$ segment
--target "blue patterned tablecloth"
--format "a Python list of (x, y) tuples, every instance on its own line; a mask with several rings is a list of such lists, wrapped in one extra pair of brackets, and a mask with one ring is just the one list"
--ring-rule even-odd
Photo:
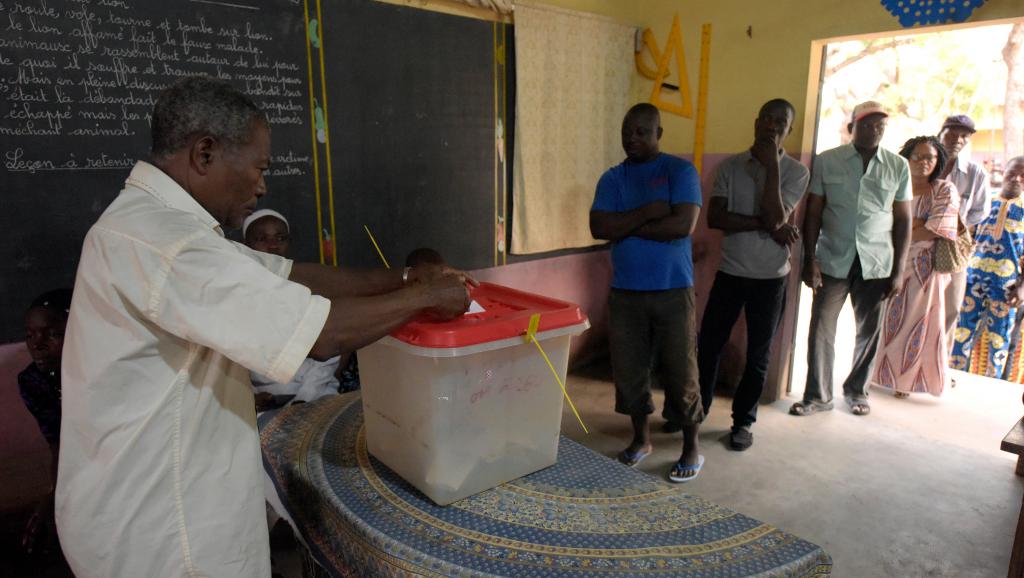
[(629, 468), (563, 437), (556, 465), (444, 507), (437, 506), (366, 452), (360, 395), (356, 392), (291, 407), (260, 420), (265, 467), (312, 555), (331, 575), (369, 577), (404, 576), (626, 577), (651, 576), (825, 576), (831, 572), (831, 559), (818, 546), (755, 520), (685, 493), (668, 483)]

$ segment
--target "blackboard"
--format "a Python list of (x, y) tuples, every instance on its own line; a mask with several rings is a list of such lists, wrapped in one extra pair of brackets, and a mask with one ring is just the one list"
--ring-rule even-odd
[(350, 0), (333, 2), (323, 24), (330, 117), (329, 123), (334, 173), (342, 176), (333, 186), (339, 262), (359, 266), (379, 266), (380, 260), (363, 227), (368, 226), (393, 267), (413, 248), (429, 245), (442, 253), (450, 263), (469, 269), (494, 266), (495, 223), (495, 148), (494, 23), (375, 2)]
[[(289, 199), (285, 210), (296, 215), (316, 211), (308, 192), (310, 138), (303, 9), (291, 1), (244, 0), (227, 2), (103, 0), (0, 0), (0, 153), (3, 157), (0, 226), (10, 240), (0, 246), (0, 298), (4, 304), (0, 324), (5, 342), (20, 337), (24, 309), (35, 295), (50, 288), (72, 285), (84, 233), (120, 190), (132, 164), (149, 153), (149, 116), (158, 91), (182, 76), (203, 73), (233, 81), (269, 112), (274, 140), (273, 168), (267, 184), (278, 196)], [(297, 239), (299, 253), (312, 254), (316, 240)]]
[[(120, 189), (134, 161), (146, 157), (149, 147), (148, 116), (158, 91), (181, 76), (203, 73), (233, 81), (269, 112), (272, 129), (272, 167), (267, 179), (269, 193), (260, 204), (287, 214), (293, 228), (292, 258), (318, 261), (323, 246), (317, 229), (330, 233), (330, 210), (333, 203), (338, 263), (356, 266), (381, 265), (362, 227), (368, 224), (393, 266), (416, 246), (434, 246), (460, 267), (473, 268), (493, 265), (495, 198), (494, 142), (493, 23), (364, 0), (322, 2), (290, 0), (0, 0), (0, 199), (0, 227), (10, 239), (0, 247), (0, 342), (20, 339), (24, 307), (41, 291), (73, 283), (83, 235)], [(315, 20), (316, 42), (308, 42), (309, 19)], [(315, 121), (322, 108), (327, 130)]]

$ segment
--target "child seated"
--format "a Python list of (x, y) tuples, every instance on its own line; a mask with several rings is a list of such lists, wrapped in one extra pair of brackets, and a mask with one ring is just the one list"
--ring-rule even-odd
[(17, 377), (19, 393), (26, 407), (35, 419), (42, 435), (49, 446), (51, 457), (51, 486), (49, 494), (40, 502), (25, 528), (22, 538), (22, 547), (29, 553), (38, 548), (53, 549), (56, 545), (56, 534), (54, 518), (54, 498), (59, 450), (61, 415), (61, 359), (64, 335), (70, 307), (72, 291), (68, 289), (58, 289), (40, 295), (31, 304), (25, 315), (26, 346), (33, 361)]
[[(260, 412), (281, 407), (288, 404), (306, 402), (337, 394), (341, 386), (338, 376), (343, 373), (340, 355), (322, 362), (309, 358), (304, 361), (291, 381), (284, 383), (279, 383), (254, 372), (251, 376), (257, 411)], [(255, 250), (287, 257), (290, 241), (290, 226), (285, 217), (276, 211), (268, 209), (262, 209), (252, 213), (244, 220), (242, 230), (245, 244)]]
[(292, 403), (302, 403), (338, 394), (340, 386), (339, 379), (335, 376), (339, 370), (340, 356), (336, 356), (322, 362), (309, 358), (303, 361), (292, 380), (286, 383), (278, 383), (269, 378), (254, 372), (250, 373), (258, 413), (277, 408)]
[(278, 212), (270, 209), (260, 209), (252, 213), (244, 220), (242, 231), (244, 241), (247, 246), (254, 250), (277, 255), (287, 257), (291, 238), (289, 224), (285, 217)]

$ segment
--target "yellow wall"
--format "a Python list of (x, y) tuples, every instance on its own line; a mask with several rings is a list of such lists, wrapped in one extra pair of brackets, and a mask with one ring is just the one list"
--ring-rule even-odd
[[(606, 15), (641, 27), (651, 27), (662, 47), (666, 41), (674, 13), (680, 13), (688, 73), (695, 106), (701, 24), (710, 22), (713, 28), (710, 62), (709, 100), (705, 153), (728, 153), (744, 149), (752, 139), (753, 121), (760, 104), (773, 97), (784, 97), (797, 105), (799, 121), (785, 147), (792, 153), (800, 153), (813, 41), (834, 37), (903, 30), (896, 19), (875, 0), (543, 0), (547, 4)], [(692, 153), (695, 121), (663, 113), (664, 136), (661, 149), (674, 153)], [(1020, 0), (990, 0), (972, 13), (970, 23), (1024, 16), (1024, 2)], [(643, 101), (650, 95), (652, 80), (639, 81), (638, 95)], [(752, 38), (747, 37), (747, 27), (752, 26)]]

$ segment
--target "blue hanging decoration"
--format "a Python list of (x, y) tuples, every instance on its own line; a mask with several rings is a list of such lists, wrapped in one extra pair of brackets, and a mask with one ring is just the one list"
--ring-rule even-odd
[(881, 4), (893, 15), (897, 17), (901, 25), (906, 28), (922, 25), (931, 25), (964, 22), (969, 18), (974, 9), (984, 4), (986, 0), (881, 0)]

